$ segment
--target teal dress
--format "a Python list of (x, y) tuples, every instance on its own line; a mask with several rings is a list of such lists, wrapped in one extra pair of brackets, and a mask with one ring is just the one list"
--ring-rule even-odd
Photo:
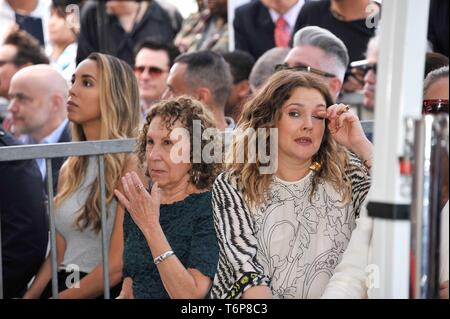
[[(218, 261), (218, 251), (217, 240), (213, 220), (213, 211), (211, 201), (211, 192), (193, 194), (181, 201), (168, 205), (160, 205), (160, 224), (172, 249), (185, 268), (194, 268), (198, 270), (204, 275), (210, 277), (212, 281), (216, 272)], [(124, 222), (124, 277), (131, 277), (133, 281), (133, 290), (135, 299), (165, 299), (169, 297), (163, 285), (157, 268), (153, 261), (153, 257), (144, 235), (136, 225), (127, 211), (125, 211)]]

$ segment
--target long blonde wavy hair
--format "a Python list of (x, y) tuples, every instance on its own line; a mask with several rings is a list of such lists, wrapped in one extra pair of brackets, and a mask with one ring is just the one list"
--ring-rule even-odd
[[(86, 58), (96, 62), (99, 70), (99, 100), (101, 119), (100, 140), (106, 140), (132, 138), (136, 137), (140, 118), (140, 108), (138, 84), (131, 67), (122, 60), (106, 54), (92, 53)], [(88, 162), (88, 157), (71, 157), (64, 164), (65, 168), (62, 172), (64, 181), (63, 185), (60, 185), (55, 201), (56, 208), (73, 193), (75, 192), (85, 178)], [(77, 229), (81, 231), (91, 227), (97, 234), (101, 228), (101, 219), (99, 181), (98, 176), (91, 187), (91, 191), (84, 206), (79, 212), (75, 225)], [(112, 202), (114, 195), (113, 191), (117, 186), (126, 164), (127, 154), (112, 154), (105, 156), (105, 172), (106, 200), (107, 206)], [(72, 123), (72, 141), (86, 141), (86, 137), (80, 124)]]
[[(237, 125), (236, 132), (244, 132), (248, 129), (269, 128), (276, 128), (278, 122), (281, 118), (281, 108), (290, 97), (294, 89), (299, 88), (315, 89), (322, 95), (328, 107), (333, 104), (333, 100), (325, 84), (311, 74), (294, 71), (286, 70), (275, 73), (266, 83), (250, 100), (246, 102)], [(239, 187), (250, 207), (254, 207), (268, 200), (268, 190), (274, 174), (261, 174), (259, 169), (263, 166), (256, 157), (256, 163), (249, 162), (249, 139), (245, 134), (234, 136), (228, 155), (227, 167), (231, 174), (237, 178)], [(311, 199), (321, 178), (330, 183), (333, 187), (342, 197), (345, 202), (349, 202), (351, 198), (351, 186), (349, 178), (345, 173), (349, 160), (349, 154), (347, 150), (339, 145), (332, 138), (328, 126), (328, 120), (326, 120), (325, 131), (319, 151), (313, 156), (312, 161), (320, 163), (321, 167), (314, 174), (310, 196)], [(239, 150), (244, 150), (244, 164), (231, 161)], [(266, 154), (270, 153), (270, 133), (266, 132)], [(259, 145), (258, 136), (256, 136), (256, 145)]]

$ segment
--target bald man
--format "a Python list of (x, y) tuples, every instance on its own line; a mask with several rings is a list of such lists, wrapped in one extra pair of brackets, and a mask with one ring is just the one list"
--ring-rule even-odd
[[(70, 131), (67, 118), (66, 103), (68, 94), (68, 86), (66, 81), (56, 70), (49, 66), (41, 64), (27, 67), (22, 69), (15, 74), (11, 80), (9, 92), (10, 103), (8, 109), (11, 114), (12, 125), (12, 129), (16, 135), (20, 135), (21, 141), (26, 144), (45, 144), (67, 142), (71, 140), (70, 135)], [(58, 174), (64, 158), (52, 159), (53, 177), (53, 181), (54, 189), (56, 190)], [(46, 167), (44, 159), (37, 159), (37, 163), (41, 172), (42, 180), (46, 180)]]

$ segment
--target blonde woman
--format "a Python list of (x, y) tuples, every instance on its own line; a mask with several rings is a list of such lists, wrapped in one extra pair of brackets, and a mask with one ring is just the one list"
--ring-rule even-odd
[[(212, 298), (316, 298), (320, 297), (347, 245), (362, 203), (370, 186), (368, 170), (363, 162), (369, 166), (372, 146), (365, 136), (358, 119), (345, 105), (335, 105), (325, 85), (312, 75), (293, 71), (281, 71), (270, 78), (268, 82), (244, 107), (237, 131), (243, 133), (247, 129), (276, 128), (278, 132), (277, 167), (273, 174), (261, 174), (259, 169), (263, 166), (258, 157), (253, 164), (248, 159), (253, 154), (245, 154), (245, 162), (229, 164), (228, 171), (217, 178), (213, 187), (213, 204), (216, 230), (219, 242), (219, 263), (212, 290)], [(248, 140), (241, 134), (234, 140), (230, 153), (248, 146)], [(256, 146), (260, 142), (257, 135)]]
[[(61, 169), (59, 183), (60, 187), (55, 199), (56, 236), (57, 248), (59, 294), (59, 298), (95, 298), (103, 295), (103, 284), (101, 256), (101, 216), (99, 204), (99, 181), (97, 175), (97, 165), (95, 157), (72, 157), (65, 162)], [(114, 57), (94, 52), (78, 66), (72, 78), (72, 84), (67, 105), (69, 119), (72, 123), (72, 136), (75, 141), (88, 141), (131, 138), (136, 136), (139, 119), (139, 96), (137, 83), (132, 70), (126, 63)], [(109, 258), (111, 287), (117, 286), (117, 292), (112, 291), (112, 298), (120, 292), (120, 285), (122, 274), (123, 235), (122, 228), (124, 209), (114, 197), (114, 189), (121, 188), (120, 178), (131, 170), (137, 171), (137, 158), (133, 155), (119, 154), (105, 156), (106, 199), (108, 216), (107, 223), (107, 232), (110, 237)], [(23, 298), (49, 297), (51, 274), (50, 258), (47, 258), (32, 285)], [(68, 289), (67, 285), (74, 282), (67, 277), (76, 275), (69, 271), (69, 267), (80, 271), (79, 289)]]

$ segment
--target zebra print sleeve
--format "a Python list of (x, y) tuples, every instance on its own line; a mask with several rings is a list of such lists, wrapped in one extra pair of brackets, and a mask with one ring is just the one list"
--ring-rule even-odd
[(352, 200), (353, 208), (356, 218), (358, 218), (360, 213), (361, 207), (365, 200), (370, 188), (371, 184), (370, 172), (357, 156), (350, 152), (349, 164), (346, 170), (347, 175), (350, 179), (352, 188)]
[(265, 285), (270, 285), (270, 278), (263, 273), (263, 268), (257, 260), (257, 240), (254, 234), (254, 227), (251, 212), (244, 200), (242, 194), (237, 190), (236, 183), (233, 183), (226, 173), (222, 173), (216, 180), (213, 186), (212, 198), (214, 214), (214, 222), (219, 245), (219, 260), (217, 272), (215, 276), (211, 293), (211, 298), (240, 298), (243, 292), (252, 286)]

